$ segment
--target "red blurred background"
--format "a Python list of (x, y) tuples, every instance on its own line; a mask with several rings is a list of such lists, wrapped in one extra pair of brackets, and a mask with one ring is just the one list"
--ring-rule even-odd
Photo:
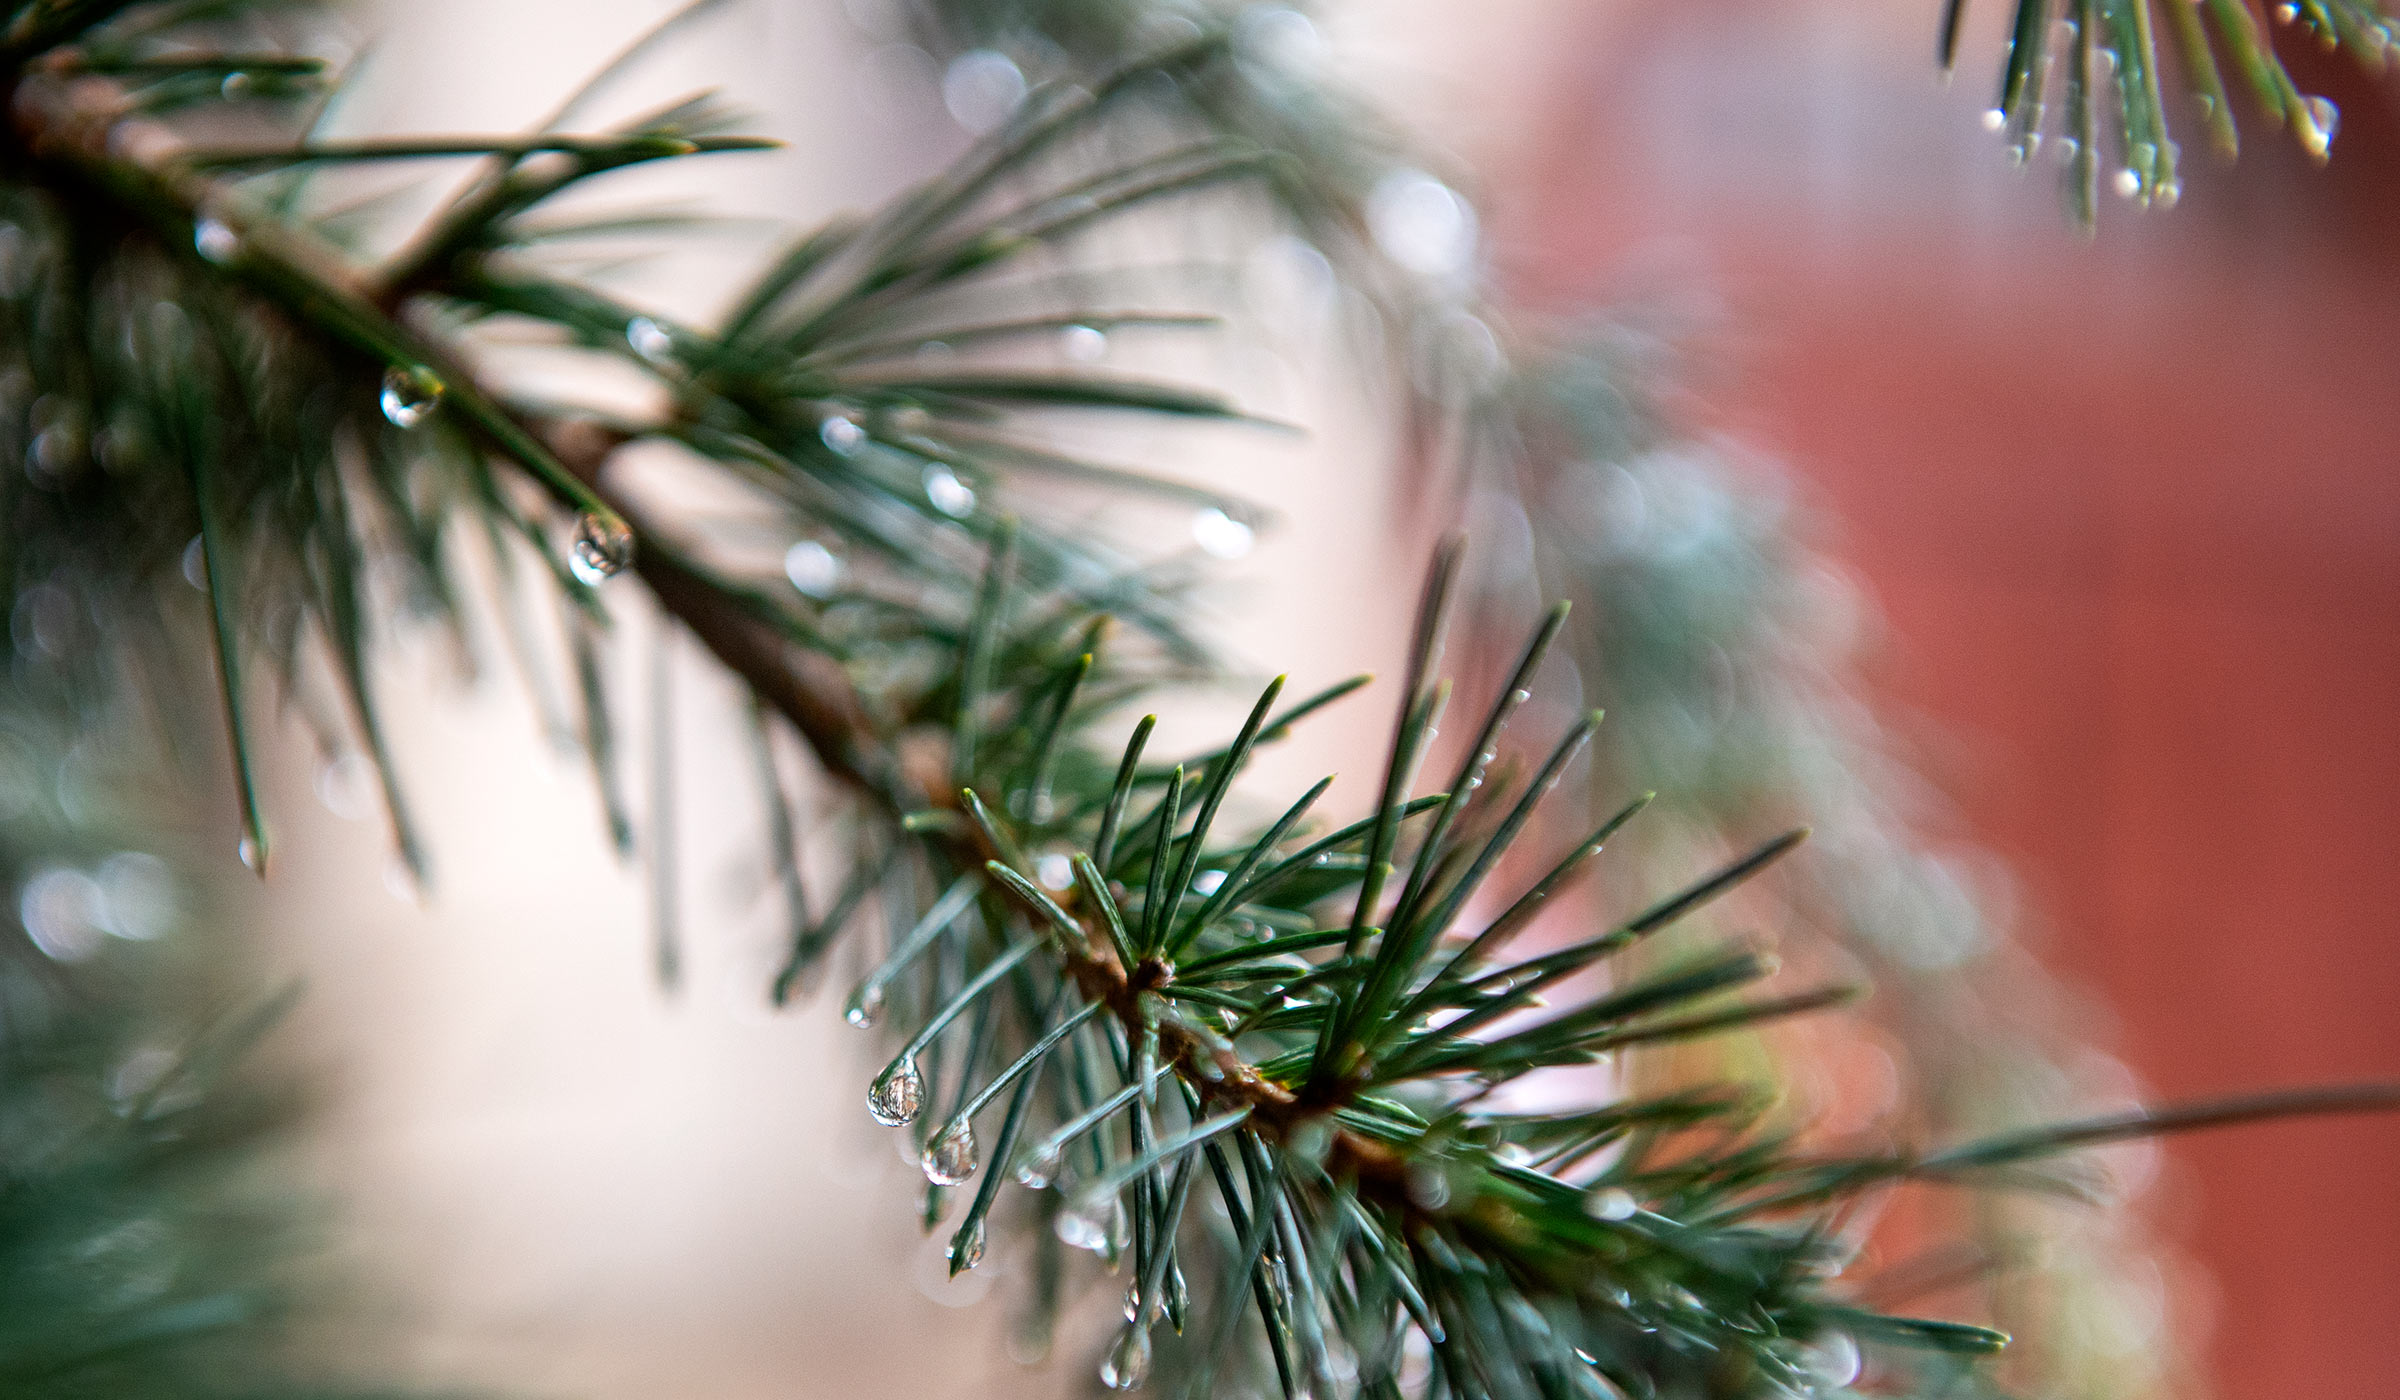
[[(2179, 209), (2143, 213), (2110, 197), (2096, 241), (2077, 236), (2060, 215), (2052, 160), (2015, 172), (1978, 121), (1998, 43), (1970, 44), (1954, 90), (1933, 79), (1934, 6), (1700, 0), (1628, 16), (1600, 12), (1556, 50), (1552, 113), (1528, 169), (1496, 181), (1495, 235), (1526, 305), (1704, 285), (1723, 298), (1715, 411), (1742, 436), (1780, 454), (1838, 525), (1837, 549), (1877, 595), (1889, 623), (1876, 681), (1895, 715), (1921, 715), (1944, 736), (1937, 776), (2022, 878), (2040, 952), (2112, 1007), (2118, 1025), (2100, 1036), (2160, 1098), (2400, 1073), (2400, 449), (2400, 132), (2388, 85), (2296, 42), (2284, 46), (2303, 90), (2331, 95), (2345, 114), (2326, 169), (2248, 113), (2242, 161), (2222, 167), (2186, 126), (2187, 191)], [(2219, 1400), (2376, 1400), (2391, 1393), (2388, 1316), (2400, 1286), (2400, 1120), (2282, 1123), (2172, 1143), (2170, 1233), (2212, 1269), (2214, 1326), (2203, 1360)]]

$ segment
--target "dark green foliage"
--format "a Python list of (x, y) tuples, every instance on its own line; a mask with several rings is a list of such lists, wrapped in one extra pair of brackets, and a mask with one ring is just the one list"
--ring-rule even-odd
[[(1159, 685), (1219, 678), (1192, 625), (1186, 560), (1109, 536), (1019, 481), (1063, 480), (1111, 499), (1253, 514), (1214, 490), (1064, 450), (1042, 428), (1083, 413), (1253, 422), (1212, 392), (1029, 355), (1066, 334), (1186, 334), (1215, 324), (1202, 280), (1184, 305), (1093, 303), (1089, 280), (1038, 273), (1099, 229), (1201, 196), (1290, 221), (1399, 316), (1421, 419), (1460, 414), (1478, 452), (1511, 438), (1492, 329), (1465, 301), (1466, 266), (1419, 280), (1373, 240), (1367, 206), (1399, 153), (1265, 46), (1255, 27), (1162, 23), (1144, 6), (1036, 7), (1006, 19), (1057, 27), (1062, 71), (953, 167), (875, 210), (797, 233), (714, 324), (680, 324), (558, 270), (559, 195), (646, 163), (757, 151), (706, 93), (597, 131), (576, 130), (583, 94), (533, 132), (484, 140), (316, 142), (293, 110), (320, 67), (290, 36), (291, 5), (58, 3), (15, 6), (0, 50), (19, 118), (0, 143), (0, 441), (32, 469), (0, 476), (0, 589), (26, 669), (78, 696), (175, 655), (165, 639), (209, 628), (252, 863), (264, 866), (246, 667), (264, 661), (285, 695), (310, 694), (304, 657), (326, 648), (351, 737), (383, 771), (398, 846), (422, 870), (369, 692), (367, 658), (396, 615), (460, 623), (459, 549), (490, 549), (506, 571), (529, 545), (563, 617), (576, 713), (550, 717), (589, 749), (613, 839), (633, 850), (601, 657), (609, 576), (629, 571), (668, 618), (751, 689), (791, 948), (771, 992), (779, 1004), (845, 959), (865, 968), (846, 1016), (903, 1035), (868, 1099), (880, 1120), (920, 1125), (928, 1226), (982, 1172), (950, 1247), (954, 1270), (975, 1266), (1017, 1180), (1059, 1190), (1036, 1203), (1034, 1322), (1056, 1317), (1071, 1243), (1125, 1270), (1131, 1320), (1102, 1374), (1130, 1388), (1163, 1352), (1197, 1395), (1236, 1375), (1293, 1394), (1708, 1397), (1842, 1390), (1864, 1345), (1879, 1389), (1969, 1395), (1994, 1331), (1868, 1310), (1835, 1277), (1852, 1247), (1843, 1202), (1866, 1186), (1922, 1176), (2028, 1183), (2027, 1158), (2112, 1135), (2291, 1109), (2370, 1106), (2386, 1095), (2260, 1100), (1911, 1153), (1819, 1158), (1731, 1085), (1629, 1097), (1601, 1066), (1627, 1048), (1704, 1036), (1831, 1006), (1848, 988), (1761, 991), (1773, 960), (1738, 942), (1654, 948), (1652, 936), (1764, 871), (1798, 842), (1778, 835), (1677, 889), (1613, 889), (1636, 913), (1535, 931), (1647, 798), (1565, 847), (1545, 800), (1576, 775), (1597, 714), (1521, 752), (1507, 734), (1567, 616), (1541, 621), (1441, 791), (1420, 793), (1452, 687), (1436, 676), (1461, 553), (1449, 545), (1431, 571), (1384, 776), (1366, 816), (1324, 831), (1321, 782), (1254, 833), (1233, 784), (1256, 750), (1358, 683), (1285, 704), (1276, 680), (1224, 746), (1161, 764), (1122, 714)], [(478, 157), (477, 178), (381, 262), (359, 258), (342, 219), (302, 217), (307, 180), (328, 164)], [(666, 406), (641, 418), (517, 397), (478, 376), (465, 329), (525, 329), (648, 375)], [(851, 867), (826, 901), (802, 888), (795, 803), (775, 752), (787, 727), (835, 794)], [(2154, 188), (2171, 177), (2138, 3), (2119, 79)], [(737, 505), (704, 512), (623, 479), (622, 449), (654, 449)], [(45, 1343), (114, 1358), (124, 1329), (103, 1309)], [(232, 1312), (218, 1301), (150, 1325), (160, 1347)], [(928, 8), (955, 42), (995, 42), (966, 7)], [(202, 145), (157, 118), (218, 118)], [(674, 772), (663, 723), (652, 753), (657, 791)], [(57, 1236), (32, 1249), (33, 1278), (58, 1266)], [(209, 595), (205, 613), (174, 594), (179, 570)]]
[[(2374, 73), (2385, 72), (2394, 38), (2393, 22), (2373, 0), (2304, 0), (2256, 7), (2247, 0), (2194, 0), (2190, 3), (2155, 3), (2151, 0), (2016, 0), (1990, 125), (2005, 133), (2014, 160), (2029, 163), (2043, 142), (2051, 103), (2064, 111), (2055, 139), (2062, 149), (2068, 206), (2079, 222), (2090, 225), (2104, 176), (2118, 195), (2171, 206), (2181, 197), (2180, 150), (2169, 120), (2169, 91), (2187, 100), (2217, 153), (2230, 159), (2238, 149), (2238, 134), (2222, 63), (2271, 124), (2286, 128), (2318, 160), (2327, 157), (2340, 117), (2330, 100), (2300, 92), (2275, 48), (2276, 32), (2343, 51)], [(1954, 64), (1965, 0), (1946, 0), (1939, 48), (1945, 69)], [(2175, 75), (2163, 72), (2161, 30), (2174, 47)]]

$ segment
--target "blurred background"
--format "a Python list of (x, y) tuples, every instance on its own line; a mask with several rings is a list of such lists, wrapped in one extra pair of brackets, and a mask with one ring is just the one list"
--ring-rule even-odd
[[(2078, 1029), (2130, 1070), (2122, 1094), (2170, 1097), (2400, 1071), (2400, 422), (2400, 254), (2390, 238), (2400, 173), (2390, 86), (2293, 46), (2289, 61), (2344, 114), (2328, 169), (2253, 123), (2238, 167), (2192, 153), (2180, 208), (2106, 207), (2096, 241), (2067, 227), (2047, 160), (2020, 172), (1981, 125), (2003, 12), (1972, 13), (1957, 84), (1936, 79), (1933, 0), (1695, 0), (1668, 8), (1570, 0), (1351, 0), (1320, 12), (1325, 72), (1370, 94), (1471, 180), (1498, 289), (1530, 315), (1610, 304), (1664, 308), (1683, 329), (1690, 425), (1775, 462), (1805, 527), (1867, 595), (1865, 684), (1904, 747), (1957, 805), (1959, 829), (2006, 859), (2021, 935), (2080, 992)], [(1088, 1374), (1073, 1337), (1035, 1370), (1009, 1360), (1006, 1253), (954, 1285), (908, 1219), (913, 1172), (857, 1110), (868, 1048), (825, 995), (777, 1016), (763, 1002), (779, 930), (751, 866), (755, 799), (732, 693), (691, 655), (671, 671), (691, 975), (673, 997), (650, 980), (647, 887), (609, 857), (579, 756), (552, 753), (504, 672), (470, 685), (432, 652), (393, 657), (392, 696), (437, 682), (395, 728), (437, 848), (434, 898), (385, 897), (379, 828), (291, 822), (275, 884), (241, 896), (312, 990), (301, 1017), (332, 1077), (317, 1157), (356, 1253), (389, 1281), (395, 1363), (420, 1376), (561, 1396), (1068, 1392)], [(2400, 1122), (2284, 1123), (2167, 1144), (2141, 1204), (2168, 1245), (2155, 1321), (2196, 1350), (2183, 1396), (2364, 1400), (2389, 1394), (2385, 1316), (2400, 1297)], [(1310, 424), (1306, 442), (1182, 442), (1177, 451), (1280, 516), (1221, 595), (1220, 627), (1242, 657), (1308, 685), (1396, 664), (1412, 562), (1384, 541), (1421, 532), (1370, 406), (1345, 392), (1339, 345), (1324, 335), (1214, 367), (1261, 410)], [(907, 46), (875, 0), (741, 0), (653, 64), (660, 94), (721, 85), (792, 146), (767, 162), (709, 167), (656, 194), (789, 223), (868, 203), (935, 167), (968, 139), (937, 63)], [(483, 132), (525, 124), (669, 6), (625, 0), (482, 6), (451, 0), (389, 7), (343, 124)], [(715, 250), (630, 273), (653, 299), (705, 312), (766, 242), (738, 225)], [(1277, 752), (1267, 778), (1369, 770), (1374, 722)], [(371, 804), (294, 744), (278, 771), (347, 814)], [(621, 687), (646, 723), (650, 618), (626, 608)], [(1359, 601), (1341, 616), (1295, 617), (1261, 604), (1293, 587)]]

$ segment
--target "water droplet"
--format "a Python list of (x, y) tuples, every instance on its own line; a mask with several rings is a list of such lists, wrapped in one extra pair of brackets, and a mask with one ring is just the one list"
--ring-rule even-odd
[(913, 1058), (903, 1055), (885, 1068), (870, 1085), (866, 1101), (870, 1113), (878, 1123), (888, 1126), (904, 1126), (914, 1121), (920, 1111), (925, 1090), (923, 1078)]
[(2275, 6), (2273, 10), (2273, 16), (2278, 23), (2289, 24), (2295, 21), (2299, 14), (2299, 7), (2292, 3), (2283, 3)]
[(151, 941), (165, 934), (177, 916), (177, 900), (173, 878), (166, 864), (156, 857), (141, 851), (122, 851), (102, 860), (96, 873), (100, 896), (100, 923), (109, 933), (132, 941)]
[(986, 1244), (985, 1218), (977, 1214), (961, 1225), (950, 1241), (947, 1252), (950, 1271), (953, 1277), (977, 1266), (984, 1257)]
[(1229, 560), (1239, 559), (1250, 551), (1255, 537), (1253, 527), (1215, 507), (1209, 507), (1195, 514), (1192, 526), (1193, 539), (1203, 551), (1217, 558)]
[(2340, 125), (2340, 112), (2335, 103), (2320, 94), (2302, 98), (2301, 140), (2311, 154), (2321, 159), (2326, 156)]
[(372, 811), (374, 780), (373, 764), (360, 753), (348, 752), (328, 760), (319, 767), (315, 781), (316, 795), (330, 813), (344, 820), (362, 820)]
[(819, 439), (827, 449), (842, 457), (852, 457), (865, 444), (867, 436), (864, 428), (854, 419), (842, 414), (832, 414), (823, 419), (819, 427)]
[(264, 854), (260, 844), (253, 836), (245, 834), (237, 843), (237, 856), (243, 865), (258, 874), (264, 875)]
[(1055, 1219), (1054, 1230), (1060, 1240), (1071, 1247), (1097, 1253), (1107, 1252), (1111, 1245), (1123, 1216), (1122, 1204), (1113, 1196), (1100, 1199), (1078, 1197), (1061, 1210)]
[(233, 229), (222, 221), (213, 217), (204, 217), (196, 221), (194, 228), (194, 247), (201, 257), (214, 264), (227, 264), (241, 252), (241, 240)]
[(1099, 1374), (1104, 1386), (1113, 1390), (1128, 1391), (1140, 1388), (1146, 1381), (1151, 1366), (1152, 1346), (1148, 1329), (1137, 1324), (1126, 1327), (1103, 1361)]
[(95, 955), (107, 940), (103, 922), (103, 893), (98, 883), (82, 871), (64, 867), (50, 867), (29, 878), (23, 887), (19, 903), (20, 919), (29, 938), (47, 956), (61, 963), (79, 963)]
[(2153, 193), (2154, 202), (2162, 208), (2172, 208), (2179, 202), (2181, 191), (2180, 181), (2172, 179), (2161, 181)]
[(1138, 1322), (1140, 1293), (1138, 1282), (1128, 1288), (1123, 1302), (1122, 1313), (1125, 1320), (1129, 1323)]
[(1379, 249), (1401, 267), (1427, 277), (1463, 277), (1473, 263), (1478, 239), (1476, 214), (1471, 206), (1447, 185), (1422, 170), (1402, 169), (1386, 174), (1370, 192), (1366, 212), (1370, 232)]
[(1821, 1390), (1842, 1390), (1856, 1380), (1861, 1370), (1862, 1358), (1857, 1342), (1849, 1333), (1839, 1330), (1829, 1330), (1820, 1334), (1801, 1348), (1800, 1362)]
[(402, 904), (418, 908), (425, 907), (425, 892), (419, 875), (404, 856), (395, 853), (386, 862), (383, 873), (383, 882), (388, 894)]
[(923, 489), (928, 500), (937, 510), (954, 518), (965, 518), (975, 510), (977, 495), (973, 488), (964, 483), (947, 467), (935, 465), (925, 468), (922, 479)]
[(633, 534), (621, 519), (588, 514), (579, 519), (569, 555), (569, 571), (587, 586), (596, 586), (620, 572), (631, 562), (635, 548)]
[(1050, 852), (1042, 855), (1035, 860), (1035, 873), (1037, 882), (1046, 889), (1053, 891), (1065, 891), (1075, 882), (1071, 861), (1067, 855), (1057, 852)]
[(1195, 892), (1204, 896), (1214, 895), (1223, 885), (1227, 877), (1226, 871), (1210, 869), (1201, 871), (1194, 878), (1192, 887)]
[(963, 1115), (950, 1121), (925, 1146), (920, 1158), (920, 1164), (928, 1180), (936, 1185), (953, 1186), (964, 1183), (974, 1175), (979, 1165), (979, 1149), (970, 1120)]
[(845, 1004), (843, 1014), (847, 1024), (860, 1029), (872, 1029), (879, 1021), (885, 1002), (885, 994), (880, 981), (870, 980), (863, 983), (851, 993)]
[(1023, 100), (1028, 86), (1021, 70), (1007, 55), (991, 49), (976, 49), (961, 55), (947, 67), (942, 79), (943, 104), (962, 128), (977, 135), (989, 131), (1003, 123)]
[(181, 574), (188, 585), (196, 590), (205, 592), (207, 588), (205, 543), (203, 537), (195, 534), (187, 544), (181, 555)]
[(629, 347), (642, 359), (653, 364), (664, 364), (671, 360), (674, 347), (674, 336), (651, 317), (635, 316), (627, 322), (624, 334)]
[(1629, 1191), (1621, 1187), (1607, 1187), (1593, 1194), (1587, 1201), (1586, 1211), (1597, 1220), (1620, 1221), (1630, 1218), (1638, 1208), (1638, 1203)]
[(1044, 1189), (1055, 1179), (1062, 1166), (1063, 1150), (1056, 1142), (1044, 1141), (1018, 1164), (1015, 1174), (1020, 1184), (1031, 1190)]
[(1999, 108), (1988, 109), (1983, 115), (1982, 122), (1986, 130), (1996, 132), (2004, 128), (2008, 120), (2006, 110)]
[(392, 366), (384, 373), (379, 396), (379, 406), (384, 417), (395, 426), (404, 430), (415, 428), (437, 408), (445, 387), (440, 378), (423, 366)]
[(813, 540), (800, 540), (787, 549), (783, 562), (784, 573), (795, 588), (805, 596), (818, 599), (830, 597), (839, 583), (842, 572), (842, 562), (826, 545)]
[(2143, 190), (2143, 179), (2139, 172), (2131, 168), (2119, 169), (2112, 182), (2116, 193), (2122, 197), (2129, 199), (2137, 198)]
[(1067, 328), (1062, 337), (1062, 349), (1067, 359), (1081, 363), (1094, 363), (1105, 357), (1109, 348), (1108, 336), (1104, 331), (1089, 325), (1075, 325)]
[(2080, 152), (2080, 143), (2077, 137), (2060, 135), (2054, 147), (2059, 164), (2064, 165), (2071, 164)]

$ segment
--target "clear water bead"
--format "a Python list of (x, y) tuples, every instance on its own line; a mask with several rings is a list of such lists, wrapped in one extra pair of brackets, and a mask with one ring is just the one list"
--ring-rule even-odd
[(2143, 190), (2143, 178), (2136, 170), (2129, 168), (2118, 170), (2112, 183), (2116, 193), (2122, 197), (2129, 199), (2137, 198)]
[(1639, 1207), (1632, 1193), (1621, 1187), (1609, 1187), (1595, 1193), (1589, 1198), (1586, 1208), (1589, 1214), (1595, 1218), (1607, 1221), (1620, 1221), (1630, 1218)]
[(586, 585), (596, 586), (620, 572), (632, 561), (635, 541), (630, 530), (621, 519), (588, 514), (579, 519), (570, 550), (569, 567), (574, 576)]
[(885, 995), (880, 982), (869, 980), (854, 990), (845, 1003), (843, 1014), (847, 1024), (859, 1029), (872, 1029), (879, 1021), (885, 1002)]
[(952, 1238), (946, 1251), (952, 1278), (976, 1267), (984, 1257), (986, 1245), (985, 1217), (977, 1214), (961, 1225)]
[(383, 376), (378, 403), (383, 416), (396, 427), (406, 430), (415, 428), (435, 410), (444, 392), (443, 381), (423, 366), (391, 366)]
[(970, 1120), (962, 1115), (948, 1123), (924, 1146), (919, 1162), (928, 1180), (938, 1186), (957, 1186), (972, 1178), (979, 1165), (979, 1149)]
[(2275, 6), (2273, 10), (2273, 16), (2278, 23), (2289, 24), (2294, 22), (2299, 16), (2299, 7), (2292, 3), (2283, 3)]
[(1117, 1221), (1122, 1215), (1122, 1206), (1113, 1196), (1096, 1200), (1082, 1196), (1070, 1202), (1056, 1217), (1054, 1231), (1060, 1240), (1071, 1247), (1097, 1253), (1107, 1252), (1112, 1242)]
[(1127, 1391), (1138, 1389), (1146, 1382), (1151, 1367), (1152, 1347), (1148, 1328), (1135, 1324), (1124, 1329), (1102, 1363), (1099, 1374), (1104, 1386), (1112, 1390)]
[(213, 217), (203, 217), (194, 224), (194, 247), (201, 257), (213, 264), (226, 264), (241, 252), (241, 238), (229, 225)]
[(671, 359), (674, 346), (673, 335), (651, 317), (635, 316), (627, 322), (624, 334), (629, 347), (642, 359), (653, 364), (664, 364)]
[(250, 835), (245, 835), (237, 842), (237, 856), (243, 865), (255, 873), (263, 875), (265, 870), (265, 860), (263, 848), (257, 839)]
[(2304, 122), (2300, 133), (2302, 141), (2312, 155), (2322, 158), (2326, 155), (2339, 127), (2340, 115), (2338, 107), (2329, 99), (2320, 95), (2309, 95), (2302, 99)]
[(1075, 325), (1067, 328), (1062, 335), (1062, 349), (1067, 359), (1080, 363), (1093, 363), (1105, 358), (1109, 348), (1108, 335), (1103, 331), (1091, 325)]
[(964, 518), (974, 511), (977, 499), (975, 491), (947, 468), (938, 465), (928, 467), (923, 474), (922, 483), (927, 500), (939, 511), (954, 518)]
[(1857, 1379), (1862, 1367), (1862, 1356), (1857, 1342), (1848, 1332), (1829, 1330), (1812, 1339), (1800, 1350), (1801, 1363), (1820, 1391), (1846, 1389)]
[(1203, 551), (1217, 558), (1231, 560), (1242, 558), (1250, 551), (1255, 539), (1255, 532), (1252, 526), (1229, 515), (1220, 508), (1210, 507), (1197, 512), (1192, 525), (1192, 537)]
[(1988, 109), (1983, 115), (1982, 122), (1986, 130), (1997, 132), (2004, 128), (2008, 120), (2006, 110), (1998, 108)]
[(826, 545), (814, 540), (800, 540), (788, 548), (783, 559), (784, 573), (796, 590), (808, 597), (822, 599), (829, 597), (837, 587), (842, 573), (842, 562)]
[(844, 415), (834, 414), (826, 417), (819, 425), (819, 439), (827, 449), (842, 457), (854, 456), (865, 443), (867, 436), (864, 428), (856, 421)]
[(1038, 1190), (1046, 1188), (1057, 1177), (1063, 1162), (1063, 1151), (1059, 1144), (1045, 1141), (1019, 1163), (1015, 1175), (1020, 1184), (1029, 1189)]
[(1061, 852), (1046, 852), (1035, 860), (1035, 874), (1037, 883), (1046, 889), (1055, 892), (1063, 892), (1074, 884), (1074, 873), (1070, 858)]
[(885, 1068), (870, 1085), (866, 1101), (869, 1112), (877, 1122), (886, 1126), (904, 1126), (914, 1121), (920, 1112), (925, 1090), (924, 1080), (912, 1056), (902, 1056)]

